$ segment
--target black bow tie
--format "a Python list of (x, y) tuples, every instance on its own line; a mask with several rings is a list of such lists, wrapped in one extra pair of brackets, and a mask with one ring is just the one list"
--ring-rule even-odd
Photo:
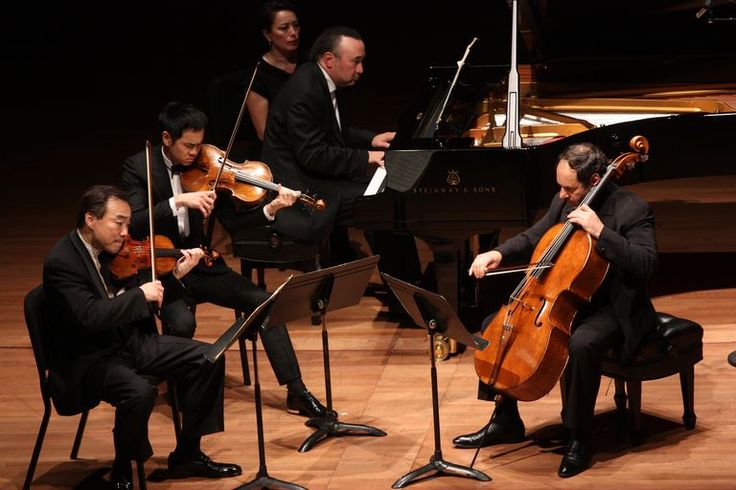
[(173, 164), (170, 169), (173, 175), (174, 174), (179, 174), (187, 169), (187, 166), (179, 164)]

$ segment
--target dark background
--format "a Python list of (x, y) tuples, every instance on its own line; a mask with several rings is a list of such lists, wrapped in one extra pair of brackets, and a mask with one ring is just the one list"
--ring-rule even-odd
[[(73, 209), (82, 190), (92, 183), (118, 183), (122, 159), (142, 149), (147, 137), (157, 142), (156, 117), (163, 104), (171, 99), (188, 100), (204, 108), (205, 89), (214, 76), (248, 66), (267, 48), (258, 28), (259, 1), (218, 2), (192, 1), (159, 1), (149, 2), (48, 3), (23, 2), (6, 5), (0, 21), (3, 71), (2, 164), (9, 172), (5, 196), (12, 207), (33, 205), (54, 221), (65, 208)], [(736, 23), (708, 24), (694, 17), (702, 2), (631, 1), (603, 2), (577, 1), (529, 1), (539, 15), (536, 21), (542, 35), (530, 53), (520, 40), (519, 62), (524, 63), (545, 59), (538, 72), (559, 86), (584, 80), (618, 86), (650, 80), (725, 82), (735, 80)], [(507, 64), (510, 58), (510, 10), (505, 0), (412, 2), (378, 0), (370, 2), (296, 1), (302, 25), (302, 45), (305, 50), (324, 27), (336, 24), (352, 25), (362, 33), (368, 49), (364, 77), (356, 87), (345, 90), (341, 112), (358, 125), (375, 130), (395, 130), (399, 116), (422, 89), (429, 65), (455, 65), (474, 35), (480, 38), (467, 60), (469, 64)], [(618, 69), (622, 62), (635, 68)]]

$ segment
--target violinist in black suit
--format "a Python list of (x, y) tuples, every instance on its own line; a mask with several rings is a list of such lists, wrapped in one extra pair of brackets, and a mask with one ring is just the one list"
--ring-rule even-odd
[[(339, 199), (340, 207), (331, 242), (337, 263), (352, 258), (347, 246), (346, 226), (350, 225), (355, 198), (363, 195), (373, 170), (384, 165), (384, 151), (388, 149), (395, 133), (389, 132), (378, 133), (350, 126), (340, 115), (337, 93), (338, 89), (355, 85), (363, 73), (363, 61), (366, 55), (365, 45), (359, 33), (351, 28), (339, 26), (326, 29), (315, 41), (310, 52), (310, 61), (302, 64), (286, 82), (274, 100), (269, 111), (261, 157), (271, 168), (277, 180), (292, 188), (306, 189), (323, 197), (330, 203)], [(381, 268), (391, 274), (413, 282), (418, 280), (419, 265), (413, 237), (377, 233), (380, 243), (373, 242), (374, 252), (381, 254)], [(289, 235), (291, 220), (284, 220), (279, 226)]]
[[(623, 362), (631, 362), (641, 341), (655, 325), (655, 310), (646, 291), (646, 285), (657, 264), (657, 253), (654, 229), (654, 216), (649, 205), (637, 195), (608, 181), (600, 191), (593, 205), (596, 210), (581, 202), (591, 188), (599, 184), (608, 164), (605, 154), (592, 144), (583, 143), (570, 146), (559, 156), (556, 173), (560, 191), (551, 201), (548, 212), (528, 230), (513, 237), (492, 250), (478, 255), (471, 264), (470, 273), (479, 279), (503, 262), (528, 261), (546, 231), (558, 223), (568, 221), (578, 226), (596, 240), (595, 251), (611, 264), (606, 277), (590, 301), (577, 312), (568, 343), (568, 362), (564, 374), (567, 403), (563, 411), (563, 422), (571, 433), (570, 444), (558, 470), (559, 477), (572, 477), (588, 468), (591, 456), (590, 445), (596, 399), (600, 383), (602, 356), (614, 348)], [(480, 383), (478, 398), (485, 400), (496, 400), (495, 412), (488, 424), (476, 432), (456, 437), (453, 441), (456, 446), (466, 448), (522, 441), (526, 431), (520, 417), (516, 400), (498, 394), (487, 385)]]
[[(211, 215), (217, 197), (214, 191), (183, 192), (179, 174), (194, 162), (204, 141), (207, 118), (203, 112), (188, 104), (172, 102), (165, 106), (159, 116), (162, 144), (152, 149), (153, 211), (156, 233), (168, 237), (178, 249), (202, 245), (204, 232), (202, 224), (205, 216)], [(188, 338), (193, 337), (197, 321), (187, 305), (207, 302), (249, 313), (270, 296), (243, 276), (230, 269), (220, 257), (211, 267), (200, 263), (182, 281), (185, 287), (183, 298), (164, 305), (161, 309), (161, 318), (168, 333)], [(323, 417), (329, 415), (328, 410), (307, 389), (302, 380), (297, 358), (285, 325), (270, 327), (262, 336), (263, 345), (279, 383), (287, 386), (287, 410), (311, 417)], [(148, 234), (148, 214), (145, 151), (127, 158), (123, 168), (123, 189), (127, 192), (132, 208), (131, 236), (143, 237)], [(291, 206), (300, 193), (281, 186), (278, 195), (271, 201), (239, 217), (243, 226), (259, 224), (274, 220), (281, 209)]]
[(177, 380), (185, 390), (182, 435), (168, 460), (170, 477), (189, 476), (224, 477), (242, 474), (239, 465), (212, 462), (200, 449), (200, 436), (223, 430), (224, 357), (212, 365), (203, 356), (209, 346), (193, 340), (157, 334), (151, 303), (160, 305), (174, 300), (184, 292), (179, 282), (196, 264), (203, 255), (201, 249), (182, 250), (183, 255), (172, 272), (160, 280), (141, 283), (135, 277), (121, 288), (109, 279), (107, 264), (112, 255), (117, 253), (127, 237), (131, 211), (125, 194), (118, 188), (107, 186), (93, 186), (81, 198), (76, 228), (57, 243), (46, 258), (43, 271), (43, 288), (48, 301), (48, 317), (53, 318), (52, 329), (48, 334), (52, 348), (52, 367), (49, 378), (52, 400), (60, 413), (74, 413), (94, 407), (102, 400), (115, 406), (113, 489), (132, 489), (131, 460), (144, 461), (152, 455), (147, 425), (158, 392), (157, 384), (164, 380)]

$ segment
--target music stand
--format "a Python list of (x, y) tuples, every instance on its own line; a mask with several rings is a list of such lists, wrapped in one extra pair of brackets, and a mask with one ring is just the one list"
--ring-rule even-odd
[(274, 322), (270, 322), (270, 315), (273, 310), (277, 298), (293, 276), (291, 276), (282, 284), (262, 303), (247, 317), (238, 318), (228, 330), (216, 340), (205, 354), (205, 358), (213, 364), (241, 336), (247, 336), (252, 342), (254, 386), (259, 458), (259, 469), (254, 479), (249, 482), (239, 486), (234, 490), (263, 488), (293, 490), (306, 490), (305, 487), (271, 477), (268, 473), (266, 465), (261, 396), (256, 343), (259, 329), (264, 331)]
[[(439, 333), (468, 346), (482, 350), (489, 344), (486, 340), (472, 335), (467, 331), (455, 313), (452, 307), (443, 296), (430, 292), (395, 278), (385, 273), (380, 274), (392, 290), (406, 311), (418, 325), (425, 325), (430, 337), (430, 346), (434, 345), (434, 336)], [(434, 453), (427, 464), (402, 476), (393, 484), (391, 488), (402, 488), (423, 475), (431, 471), (437, 472), (435, 476), (448, 475), (454, 475), (472, 478), (482, 481), (491, 481), (490, 477), (479, 470), (445, 461), (441, 452), (438, 392), (436, 367), (433, 349), (429, 349), (431, 381), (434, 437)]]
[(322, 334), (323, 358), (328, 416), (311, 418), (305, 424), (318, 430), (304, 440), (298, 450), (303, 453), (309, 450), (322, 440), (334, 436), (357, 435), (383, 436), (387, 435), (383, 430), (367, 425), (338, 422), (337, 414), (333, 409), (332, 400), (328, 334), (326, 318), (326, 312), (343, 308), (357, 304), (362, 297), (372, 273), (380, 257), (375, 255), (344, 264), (307, 273), (293, 278), (285, 285), (272, 310), (271, 323), (280, 324), (319, 314), (322, 321)]

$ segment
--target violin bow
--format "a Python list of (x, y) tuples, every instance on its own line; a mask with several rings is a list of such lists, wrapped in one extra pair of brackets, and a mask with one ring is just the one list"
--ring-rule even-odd
[[(233, 129), (230, 136), (229, 141), (225, 150), (222, 163), (210, 188), (211, 191), (216, 190), (220, 179), (234, 143), (237, 132), (241, 124), (246, 107), (247, 98), (250, 92), (257, 72), (260, 65), (260, 59), (256, 64), (249, 83), (244, 95), (240, 109)], [(204, 243), (207, 250), (211, 244), (212, 235), (214, 228), (214, 221), (208, 219), (206, 216), (203, 224), (206, 230)]]
[[(155, 243), (154, 224), (153, 201), (153, 196), (152, 173), (151, 163), (152, 147), (150, 141), (146, 140), (145, 148), (146, 162), (147, 184), (148, 211), (149, 225), (150, 258), (151, 272), (151, 281), (156, 282), (156, 262)], [(160, 310), (157, 304), (153, 303), (150, 303), (156, 316), (160, 316)]]
[(155, 246), (153, 202), (152, 172), (151, 165), (151, 157), (152, 149), (150, 141), (146, 139), (145, 149), (146, 161), (147, 183), (148, 214), (149, 222), (150, 259), (151, 265), (151, 281), (156, 281), (156, 261)]

